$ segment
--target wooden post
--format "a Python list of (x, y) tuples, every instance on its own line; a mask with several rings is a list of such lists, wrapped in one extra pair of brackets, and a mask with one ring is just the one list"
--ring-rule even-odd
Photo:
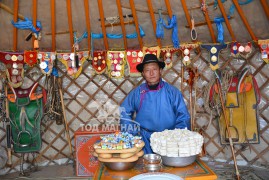
[(243, 11), (241, 9), (240, 5), (239, 5), (237, 0), (232, 0), (241, 18), (241, 19), (243, 22), (250, 35), (252, 39), (252, 40), (256, 42), (257, 40), (257, 39), (252, 30), (247, 20), (244, 15)]
[(134, 2), (134, 0), (130, 0), (129, 3), (130, 1), (131, 10), (133, 15), (134, 23), (135, 21), (135, 26), (136, 30), (139, 43), (141, 50), (143, 47), (143, 41), (141, 37), (139, 28), (138, 19), (136, 13)]
[(88, 36), (87, 40), (88, 38), (88, 50), (91, 51), (91, 32), (90, 19), (89, 4), (88, 0), (84, 0), (85, 16), (87, 30)]
[(218, 0), (218, 5), (223, 16), (228, 30), (232, 38), (232, 41), (236, 41), (236, 39), (231, 27), (231, 26), (227, 17), (227, 15), (224, 8), (222, 3), (221, 0)]
[[(213, 43), (216, 43), (217, 42), (216, 39), (212, 26), (208, 13), (207, 9), (206, 11), (204, 11), (205, 20), (206, 20), (208, 28), (209, 28), (209, 30)], [(203, 0), (200, 0), (201, 4), (203, 3)]]
[(73, 49), (74, 41), (73, 32), (72, 17), (71, 1), (72, 0), (68, 0), (66, 1), (67, 5), (67, 9), (68, 21), (70, 36), (70, 42), (71, 50)]
[[(16, 22), (18, 21), (18, 13), (19, 1), (17, 0), (12, 1), (14, 2), (14, 12), (13, 21)], [(17, 28), (15, 27), (13, 27), (13, 50), (16, 51), (17, 49)]]
[(106, 50), (108, 50), (108, 48), (109, 48), (106, 34), (106, 30), (104, 20), (105, 20), (104, 13), (103, 9), (102, 0), (98, 0), (98, 5), (100, 18), (102, 29), (104, 44)]
[(56, 16), (55, 9), (55, 0), (51, 0), (50, 4), (51, 8), (51, 27), (52, 43), (51, 47), (53, 52), (54, 51), (56, 50), (56, 27), (55, 29), (56, 25), (56, 18), (55, 14)]
[[(147, 2), (151, 18), (153, 28), (154, 32), (155, 36), (156, 34), (156, 22), (154, 13), (153, 8), (151, 2), (151, 0), (147, 0)], [(157, 43), (160, 48), (161, 48), (161, 43), (160, 38), (157, 38)]]
[(124, 44), (124, 48), (126, 49), (128, 48), (127, 43), (126, 32), (124, 22), (122, 11), (121, 2), (120, 0), (116, 0), (117, 4), (118, 11), (120, 20), (121, 27), (123, 36)]

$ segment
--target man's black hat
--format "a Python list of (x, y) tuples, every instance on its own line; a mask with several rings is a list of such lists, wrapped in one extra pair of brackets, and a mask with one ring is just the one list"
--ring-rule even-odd
[(140, 72), (144, 71), (143, 70), (144, 65), (150, 63), (158, 63), (159, 67), (163, 69), (165, 67), (165, 63), (161, 61), (159, 61), (156, 55), (152, 54), (147, 54), (143, 57), (145, 58), (143, 59), (142, 63), (138, 64), (136, 67), (136, 69)]

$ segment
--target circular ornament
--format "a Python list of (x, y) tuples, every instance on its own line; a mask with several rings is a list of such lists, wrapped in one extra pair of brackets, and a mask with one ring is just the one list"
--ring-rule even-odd
[(140, 57), (143, 57), (143, 52), (141, 51), (139, 51), (138, 56), (138, 57), (142, 58)]
[(217, 52), (217, 48), (216, 47), (212, 47), (210, 51), (213, 55), (214, 54)]
[(218, 61), (217, 60), (217, 55), (216, 57), (215, 55), (211, 57), (211, 61), (214, 62)]
[(185, 54), (183, 55), (189, 55), (190, 51), (189, 53), (189, 49), (184, 49), (183, 53)]
[(244, 52), (244, 48), (245, 50), (244, 46), (241, 45), (239, 48), (239, 52), (242, 52), (240, 53)]

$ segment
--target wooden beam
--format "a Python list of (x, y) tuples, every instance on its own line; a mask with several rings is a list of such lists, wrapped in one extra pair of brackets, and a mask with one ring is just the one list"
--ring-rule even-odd
[(169, 0), (165, 0), (166, 7), (168, 12), (169, 17), (172, 18), (172, 11), (171, 6)]
[(252, 30), (242, 10), (237, 0), (232, 0), (241, 18), (241, 19), (243, 22), (252, 39), (252, 40), (256, 42), (257, 40), (257, 39)]
[[(37, 26), (37, 5), (38, 1), (36, 0), (32, 0), (33, 4), (33, 10), (32, 8), (33, 12), (32, 16), (33, 18), (33, 25), (35, 29)], [(32, 38), (32, 44), (34, 50), (34, 44), (35, 38)]]
[[(205, 21), (203, 22), (198, 22), (194, 24), (196, 27), (201, 26), (207, 25), (207, 22)], [(216, 23), (212, 20), (210, 20), (210, 23), (212, 24)], [(184, 26), (187, 28), (191, 28), (192, 27), (188, 25)], [(233, 19), (233, 17), (229, 18), (232, 19)]]
[(263, 8), (268, 20), (269, 20), (269, 7), (266, 1), (267, 0), (260, 0)]
[(103, 7), (102, 0), (98, 0), (98, 5), (100, 18), (101, 22), (103, 37), (105, 49), (108, 50), (109, 46), (108, 48), (108, 43), (106, 33), (106, 31), (104, 19), (104, 12)]
[[(12, 9), (6, 5), (0, 2), (0, 8), (1, 8), (12, 15), (14, 15), (14, 13)], [(22, 20), (26, 19), (24, 17), (24, 16), (18, 13), (18, 18)]]
[[(18, 21), (18, 12), (19, 2), (18, 0), (14, 0), (13, 2), (14, 4), (14, 8), (13, 8), (14, 10), (13, 21), (16, 22)], [(13, 50), (16, 51), (17, 49), (17, 28), (15, 27), (13, 27)]]
[(186, 2), (185, 0), (181, 0), (182, 7), (184, 11), (186, 19), (188, 23), (188, 25), (191, 29), (192, 25), (191, 22), (191, 18), (188, 11), (187, 7)]
[(223, 16), (228, 30), (232, 38), (232, 41), (236, 41), (236, 39), (233, 31), (229, 21), (227, 17), (227, 15), (224, 8), (223, 3), (222, 4), (221, 0), (216, 0), (218, 1), (218, 5), (222, 14), (222, 16)]
[(135, 22), (135, 26), (137, 34), (137, 36), (141, 50), (143, 47), (143, 42), (142, 37), (141, 37), (139, 28), (138, 19), (136, 13), (135, 5), (134, 4), (134, 0), (129, 0), (130, 5), (133, 16), (134, 22)]
[[(197, 6), (193, 7), (187, 9), (190, 10), (201, 9), (201, 6)], [(210, 6), (211, 6), (215, 4), (215, 2), (210, 2), (212, 3), (208, 3), (205, 5)]]
[[(68, 34), (71, 32), (68, 30), (64, 31), (55, 32), (55, 35), (60, 34)], [(46, 35), (52, 35), (52, 32), (48, 32), (46, 33), (44, 34)], [(77, 30), (73, 30), (73, 32), (77, 32)]]
[[(156, 35), (156, 22), (154, 13), (152, 5), (151, 0), (147, 0), (147, 3), (151, 18), (153, 28), (154, 32), (154, 35)], [(157, 38), (157, 43), (160, 48), (161, 48), (161, 43), (160, 38)]]
[(91, 51), (91, 32), (90, 17), (89, 6), (89, 2), (88, 0), (84, 0), (84, 1), (85, 17), (87, 30), (88, 36), (87, 41), (88, 39), (88, 50)]
[[(119, 23), (116, 23), (110, 24), (111, 23), (105, 24), (105, 27), (112, 27), (121, 25), (120, 21)], [(136, 22), (134, 20), (130, 20), (132, 21), (123, 22), (124, 25), (133, 24)]]
[(55, 5), (55, 0), (51, 0), (50, 4), (51, 10), (51, 28), (52, 42), (52, 46), (51, 44), (52, 48), (51, 46), (52, 51), (55, 51), (56, 49), (56, 20)]
[[(145, 7), (138, 4), (139, 5), (136, 5), (135, 11), (137, 11), (142, 12), (149, 13), (149, 12), (148, 8)], [(125, 3), (123, 3), (121, 4), (122, 8), (131, 9), (133, 8), (131, 7)], [(159, 14), (158, 10), (154, 9), (153, 10), (154, 15), (155, 14)], [(163, 16), (164, 15), (168, 15), (168, 12), (166, 11), (162, 11)]]
[(126, 31), (125, 29), (124, 20), (122, 12), (121, 2), (120, 0), (116, 0), (118, 10), (120, 21), (122, 31), (124, 43), (124, 47), (126, 51), (128, 47), (127, 44)]
[(72, 16), (71, 0), (68, 0), (66, 1), (67, 5), (67, 9), (68, 21), (70, 36), (70, 42), (71, 50), (73, 49), (74, 41), (73, 31)]
[[(208, 26), (212, 41), (215, 43), (217, 42), (216, 39), (213, 29), (212, 25), (210, 21), (209, 14), (208, 16), (208, 11), (206, 11), (208, 10), (204, 11), (204, 14), (207, 25)], [(200, 0), (201, 5), (204, 1), (202, 0)]]

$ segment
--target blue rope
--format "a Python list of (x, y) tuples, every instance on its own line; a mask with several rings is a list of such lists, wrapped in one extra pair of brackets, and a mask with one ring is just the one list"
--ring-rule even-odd
[[(112, 34), (108, 33), (106, 34), (108, 38), (113, 39), (118, 39), (123, 38), (123, 34)], [(103, 38), (103, 34), (101, 33), (99, 34), (95, 33), (91, 33), (91, 38), (94, 39), (98, 39)], [(135, 32), (131, 34), (127, 34), (126, 37), (126, 38), (130, 39), (135, 38), (137, 38), (137, 33)], [(140, 25), (139, 24), (139, 28), (140, 36), (143, 37), (145, 36), (145, 33)]]
[(164, 37), (164, 33), (163, 24), (164, 24), (163, 20), (161, 16), (161, 10), (159, 10), (159, 18), (157, 22), (156, 33), (156, 37), (159, 38), (163, 39)]
[[(91, 50), (92, 48), (91, 53), (92, 58), (93, 56), (93, 50), (94, 52), (93, 48), (94, 50), (93, 45), (93, 40), (96, 39), (100, 39), (104, 37), (102, 33), (99, 34), (95, 33), (91, 33), (91, 48), (92, 46)], [(108, 33), (106, 34), (108, 38), (113, 39), (119, 39), (123, 37), (123, 35), (121, 34), (110, 34)], [(135, 32), (132, 34), (128, 34), (127, 33), (126, 38), (130, 39), (137, 38), (137, 33)], [(139, 28), (140, 36), (143, 37), (145, 36), (145, 33), (140, 25), (139, 24)], [(86, 31), (85, 33), (87, 33)]]
[[(214, 18), (214, 21), (216, 25), (218, 33), (218, 37), (217, 39), (219, 43), (223, 44), (224, 42), (224, 30), (222, 24), (223, 21), (224, 23), (224, 18), (222, 17), (216, 17), (218, 18)], [(230, 15), (226, 17), (229, 19), (230, 19), (230, 17), (234, 14), (235, 8), (234, 4), (232, 4), (229, 9), (229, 13)], [(254, 0), (247, 0), (243, 2), (243, 1), (238, 0), (239, 5), (244, 5), (248, 4)], [(215, 0), (214, 5), (215, 9), (216, 8), (218, 4), (217, 0)], [(221, 1), (222, 3), (226, 1), (227, 0), (223, 0)]]
[(38, 34), (42, 28), (41, 22), (40, 21), (36, 21), (36, 26), (37, 28), (34, 27), (32, 20), (31, 20), (27, 18), (25, 18), (24, 21), (19, 19), (19, 21), (15, 23), (13, 20), (11, 22), (13, 26), (19, 29), (26, 29), (30, 30), (34, 33)]
[(175, 48), (179, 48), (180, 44), (178, 36), (178, 31), (177, 20), (175, 15), (173, 15), (171, 19), (168, 16), (168, 24), (167, 26), (164, 22), (163, 25), (166, 29), (170, 29), (173, 28), (172, 33), (172, 39), (173, 45)]
[[(235, 9), (235, 5), (233, 3), (230, 7), (229, 12), (231, 17), (234, 13)], [(245, 5), (250, 3), (254, 0), (247, 0), (243, 2), (244, 1), (240, 1), (238, 0), (238, 4), (241, 5)]]
[(217, 41), (222, 44), (224, 43), (224, 30), (222, 24), (223, 21), (224, 23), (224, 18), (222, 17), (216, 17), (218, 18), (214, 18), (214, 21), (216, 25), (218, 33)]
[(86, 30), (81, 37), (77, 38), (76, 33), (76, 32), (73, 33), (74, 37), (74, 41), (75, 43), (79, 43), (83, 40), (81, 39), (88, 38), (88, 34)]

